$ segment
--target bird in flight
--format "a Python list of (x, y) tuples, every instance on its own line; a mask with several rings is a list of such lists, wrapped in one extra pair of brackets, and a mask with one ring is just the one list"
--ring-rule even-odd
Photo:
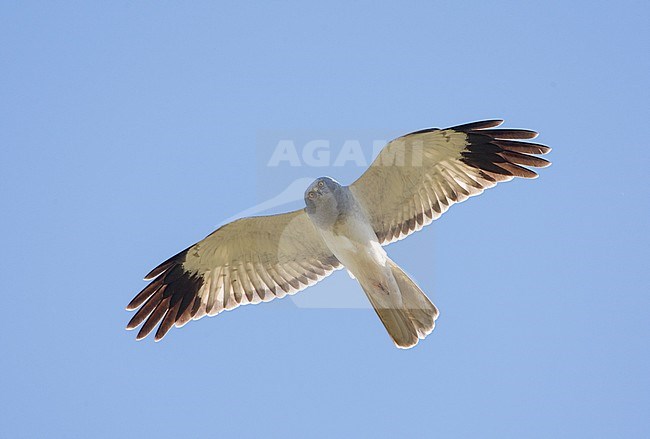
[(451, 206), (513, 177), (534, 178), (538, 175), (527, 167), (545, 167), (551, 163), (537, 156), (549, 152), (550, 148), (541, 144), (521, 141), (537, 137), (537, 132), (520, 129), (500, 129), (503, 120), (485, 120), (444, 129), (431, 128), (410, 133), (389, 142), (361, 177), (349, 186), (343, 186), (330, 177), (319, 178), (308, 187), (304, 196), (305, 208), (284, 214), (243, 218), (224, 225), (203, 239), (157, 266), (144, 279), (151, 281), (128, 305), (127, 310), (138, 310), (127, 325), (129, 331), (143, 324), (137, 335), (138, 340), (144, 338), (158, 325), (154, 340), (161, 340), (174, 325), (178, 327), (207, 315), (212, 316), (245, 304), (256, 304), (296, 293), (318, 282), (336, 270), (346, 268), (358, 282), (396, 346), (400, 348), (411, 348), (433, 331), (439, 311), (425, 294), (386, 253), (383, 246), (402, 239), (440, 217)]

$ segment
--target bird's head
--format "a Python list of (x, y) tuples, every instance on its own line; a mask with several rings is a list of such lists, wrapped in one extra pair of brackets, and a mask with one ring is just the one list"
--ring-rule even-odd
[(307, 207), (307, 211), (310, 215), (318, 212), (323, 213), (327, 211), (334, 211), (338, 208), (337, 197), (342, 187), (337, 181), (329, 177), (322, 177), (317, 179), (309, 186), (305, 192), (304, 199)]

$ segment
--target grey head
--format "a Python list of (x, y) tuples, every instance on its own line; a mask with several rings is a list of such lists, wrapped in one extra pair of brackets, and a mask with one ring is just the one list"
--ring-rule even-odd
[(320, 177), (313, 182), (307, 189), (304, 196), (306, 207), (306, 211), (314, 223), (321, 227), (331, 226), (345, 210), (347, 206), (349, 196), (347, 188), (341, 185), (336, 181), (329, 177)]

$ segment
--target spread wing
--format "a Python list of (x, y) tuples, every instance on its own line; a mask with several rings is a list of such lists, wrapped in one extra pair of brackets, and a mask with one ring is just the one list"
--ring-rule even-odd
[(207, 315), (211, 316), (244, 304), (264, 302), (296, 292), (314, 284), (342, 266), (325, 244), (303, 209), (278, 215), (246, 218), (235, 221), (220, 228), (201, 241), (167, 260), (151, 271), (144, 279), (152, 282), (127, 305), (127, 310), (139, 309), (128, 324), (126, 329), (133, 329), (145, 322), (138, 334), (137, 339), (145, 338), (160, 321), (154, 340), (159, 341), (174, 325), (178, 327)]
[(514, 177), (534, 178), (538, 175), (526, 167), (546, 167), (551, 163), (536, 156), (548, 153), (551, 149), (541, 144), (519, 141), (525, 139), (532, 139), (538, 135), (534, 131), (514, 129), (489, 129), (501, 125), (502, 120), (489, 120), (442, 129), (427, 129), (408, 134), (389, 142), (364, 174), (349, 187), (367, 211), (380, 243), (387, 244), (401, 239), (429, 224), (440, 216), (453, 204), (482, 193), (484, 189), (492, 187), (498, 182), (510, 180)]

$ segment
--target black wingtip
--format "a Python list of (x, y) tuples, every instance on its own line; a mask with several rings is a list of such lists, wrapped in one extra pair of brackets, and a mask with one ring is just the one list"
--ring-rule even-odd
[(551, 165), (549, 161), (536, 156), (548, 153), (551, 149), (544, 145), (520, 141), (537, 137), (538, 133), (532, 130), (520, 129), (483, 129), (490, 128), (488, 123), (479, 123), (464, 124), (462, 131), (467, 133), (467, 145), (461, 153), (461, 160), (468, 165), (478, 169), (487, 176), (492, 178), (496, 181), (506, 180), (515, 177), (533, 179), (538, 177), (537, 173), (525, 167), (542, 168)]
[(532, 139), (537, 137), (538, 133), (534, 131), (525, 129), (490, 129), (488, 130), (481, 130), (481, 133), (487, 134), (496, 139), (515, 140)]
[[(187, 249), (166, 261), (156, 268), (155, 279), (128, 304), (127, 310), (139, 309), (126, 326), (127, 330), (132, 330), (142, 324), (135, 340), (140, 340), (146, 337), (158, 326), (154, 339), (159, 342), (180, 319), (190, 320), (199, 309), (191, 306), (195, 301), (204, 282), (203, 276), (194, 272), (187, 271), (182, 267)], [(159, 270), (160, 266), (165, 268)]]
[(173, 256), (161, 263), (149, 272), (144, 278), (146, 281), (155, 279), (157, 277), (175, 265), (184, 262), (186, 258), (187, 253), (190, 247)]
[(486, 120), (468, 123), (451, 127), (451, 129), (459, 131), (467, 131), (478, 130), (497, 127), (504, 123), (504, 120), (500, 119), (489, 119), (491, 120)]

